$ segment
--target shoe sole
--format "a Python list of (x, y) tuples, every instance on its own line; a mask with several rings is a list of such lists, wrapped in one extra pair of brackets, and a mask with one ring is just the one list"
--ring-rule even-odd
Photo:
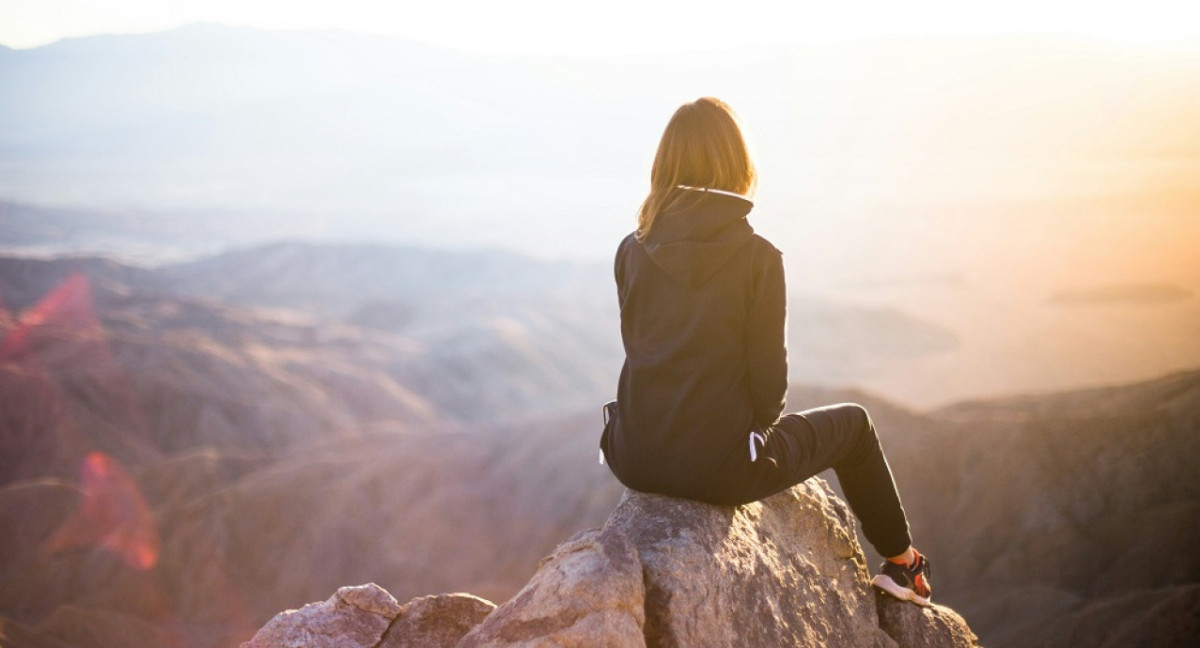
[(884, 574), (878, 574), (872, 579), (871, 584), (887, 593), (897, 599), (909, 601), (923, 607), (928, 607), (932, 605), (930, 597), (922, 597), (911, 589), (901, 586), (888, 576)]

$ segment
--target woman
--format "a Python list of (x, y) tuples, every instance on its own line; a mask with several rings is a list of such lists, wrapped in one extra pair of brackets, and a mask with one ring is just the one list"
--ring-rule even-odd
[(615, 476), (628, 488), (725, 505), (739, 505), (764, 498), (833, 467), (849, 503), (861, 522), (866, 538), (887, 560), (872, 583), (899, 598), (929, 605), (929, 562), (912, 547), (908, 524), (887, 463), (867, 411), (858, 405), (843, 404), (782, 416), (788, 384), (785, 340), (786, 296), (782, 254), (747, 223), (757, 176), (733, 109), (718, 99), (705, 98), (680, 106), (664, 130), (651, 173), (651, 189), (638, 214), (637, 229), (619, 244), (615, 265), (626, 359), (619, 380), (617, 401), (606, 406), (606, 424), (600, 447)]

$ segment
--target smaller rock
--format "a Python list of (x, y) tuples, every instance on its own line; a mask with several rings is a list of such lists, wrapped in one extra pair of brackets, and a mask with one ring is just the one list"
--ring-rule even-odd
[(395, 621), (385, 635), (379, 648), (453, 648), (473, 628), (483, 621), (497, 606), (489, 601), (466, 593), (455, 593), (420, 597), (412, 600), (402, 606)]
[(952, 609), (942, 606), (921, 607), (895, 598), (876, 590), (875, 594), (880, 626), (901, 648), (980, 648), (977, 637), (970, 629), (963, 618)]
[(248, 642), (242, 644), (240, 648), (369, 648), (377, 645), (402, 608), (388, 592), (373, 583), (341, 588), (327, 601), (309, 604), (298, 610), (289, 610), (275, 616)]
[(536, 646), (556, 646), (560, 648), (646, 648), (643, 627), (645, 618), (641, 564), (632, 543), (622, 532), (591, 530), (576, 535), (543, 561), (529, 583), (512, 599), (501, 606), (463, 639), (458, 648), (532, 648)]

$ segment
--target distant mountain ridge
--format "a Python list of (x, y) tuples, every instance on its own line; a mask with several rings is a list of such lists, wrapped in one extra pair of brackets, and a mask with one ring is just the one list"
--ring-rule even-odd
[[(551, 127), (571, 138), (584, 134), (572, 121), (519, 96), (536, 96), (549, 108), (570, 100), (571, 91), (540, 85), (540, 74), (502, 60), (444, 50), (392, 38), (337, 32), (294, 32), (202, 25), (153, 34), (69, 39), (40, 48), (8, 52), (0, 64), (0, 150), (0, 197), (28, 202), (121, 209), (140, 205), (159, 212), (232, 211), (290, 215), (271, 222), (270, 238), (282, 237), (299, 218), (304, 229), (374, 237), (380, 214), (393, 216), (405, 203), (463, 224), (460, 207), (445, 212), (422, 186), (451, 175), (470, 185), (472, 177), (542, 167), (545, 150), (533, 157), (526, 142), (545, 139), (538, 132)], [(555, 168), (581, 170), (592, 159), (562, 154)], [(429, 237), (437, 224), (416, 228), (410, 222), (405, 229)], [(479, 131), (487, 130), (490, 144), (479, 147)], [(48, 176), (47, 160), (58, 172)]]
[(502, 302), (533, 303), (547, 294), (578, 296), (581, 304), (590, 297), (609, 296), (607, 268), (595, 263), (538, 260), (518, 253), (497, 249), (460, 250), (377, 244), (313, 244), (287, 241), (237, 250), (165, 268), (164, 273), (182, 293), (226, 303), (296, 309), (331, 319), (346, 319), (365, 304), (402, 300), (415, 309), (435, 309), (441, 303), (476, 303), (480, 309), (503, 307)]
[[(732, 99), (747, 117), (764, 175), (750, 222), (784, 252), (790, 288), (799, 296), (820, 295), (836, 304), (792, 300), (793, 380), (866, 386), (906, 402), (932, 407), (977, 395), (1063, 389), (1153, 377), (1200, 364), (1194, 331), (1200, 327), (1200, 280), (1193, 257), (1200, 244), (1196, 178), (1200, 171), (1200, 45), (1134, 45), (1065, 36), (885, 40), (673, 56), (603, 58), (493, 57), (423, 47), (395, 39), (320, 32), (265, 32), (209, 26), (157, 34), (89, 38), (7, 53), (0, 62), (0, 247), (24, 255), (109, 254), (157, 266), (282, 239), (387, 243), (461, 250), (508, 248), (542, 259), (583, 260), (594, 276), (599, 287), (616, 243), (631, 229), (662, 120), (700, 87)], [(385, 295), (356, 303), (338, 317), (357, 327), (408, 334), (431, 310)], [(551, 337), (561, 322), (505, 316), (489, 305), (491, 347), (500, 357), (513, 351), (506, 339)], [(595, 320), (602, 354), (614, 355), (612, 331)], [(570, 317), (589, 318), (597, 306), (582, 298)], [(241, 267), (265, 279), (269, 271), (243, 258)], [(610, 285), (601, 288), (599, 305), (611, 309)], [(327, 293), (310, 298), (332, 304), (340, 295)], [(272, 285), (248, 288), (266, 298)], [(297, 262), (293, 282), (310, 269)]]
[[(83, 271), (94, 278), (102, 302), (126, 293), (200, 302), (190, 308), (199, 313), (213, 304), (249, 310), (308, 329), (311, 337), (349, 325), (370, 333), (384, 344), (396, 344), (395, 335), (406, 339), (409, 350), (456, 375), (488, 376), (489, 385), (511, 385), (510, 402), (477, 403), (473, 393), (494, 393), (471, 380), (451, 388), (442, 377), (428, 380), (424, 362), (386, 370), (426, 384), (441, 408), (469, 402), (494, 412), (533, 407), (535, 412), (563, 412), (610, 399), (623, 356), (619, 333), (616, 291), (608, 264), (535, 259), (503, 250), (441, 250), (411, 246), (287, 242), (251, 247), (148, 270), (89, 258), (47, 260), (0, 258), (0, 297), (17, 309), (29, 307), (72, 272)], [(791, 299), (788, 336), (793, 380), (833, 384), (853, 383), (920, 358), (954, 350), (958, 340), (950, 331), (891, 309), (863, 307), (795, 295)], [(529, 384), (516, 378), (525, 369), (549, 377)]]
[[(859, 193), (862, 188), (822, 186), (843, 177), (821, 169), (897, 155), (932, 163), (937, 156), (955, 161), (983, 151), (990, 155), (1101, 157), (1110, 162), (1164, 158), (1189, 163), (1200, 151), (1200, 130), (1189, 117), (1199, 103), (1200, 48), (1179, 47), (1169, 52), (1084, 39), (1020, 38), (867, 41), (818, 46), (636, 58), (584, 59), (480, 55), (436, 48), (394, 38), (337, 32), (275, 31), (202, 24), (153, 34), (75, 38), (28, 50), (7, 50), (0, 62), (0, 199), (34, 204), (113, 209), (141, 208), (171, 218), (198, 212), (271, 214), (269, 238), (285, 237), (297, 223), (314, 234), (446, 244), (465, 237), (472, 245), (534, 246), (523, 234), (537, 233), (595, 257), (621, 235), (645, 184), (643, 167), (667, 110), (703, 87), (741, 89), (761, 131), (763, 151), (783, 183), (772, 199), (785, 210), (837, 212), (838, 192)], [(928, 181), (922, 200), (939, 204), (962, 200)], [(987, 205), (1012, 196), (967, 197)], [(893, 143), (900, 152), (876, 147), (875, 141)], [(579, 216), (563, 223), (564, 208)]]

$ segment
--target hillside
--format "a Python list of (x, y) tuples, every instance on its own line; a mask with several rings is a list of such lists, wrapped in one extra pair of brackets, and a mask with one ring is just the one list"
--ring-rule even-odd
[[(0, 581), (0, 635), (21, 638), (13, 647), (235, 646), (280, 610), (324, 598), (344, 584), (376, 581), (400, 598), (463, 589), (502, 602), (527, 581), (542, 556), (577, 530), (602, 524), (622, 489), (595, 460), (601, 386), (563, 380), (538, 362), (486, 362), (470, 326), (414, 324), (435, 311), (419, 311), (392, 331), (336, 321), (353, 306), (329, 314), (300, 308), (303, 295), (266, 307), (248, 290), (231, 306), (201, 292), (221, 288), (219, 266), (142, 270), (99, 260), (0, 260), (0, 296), (9, 307), (0, 322)], [(985, 645), (1116, 645), (1135, 635), (1156, 646), (1187, 646), (1200, 634), (1194, 624), (1200, 568), (1193, 551), (1200, 498), (1193, 475), (1200, 436), (1200, 373), (1193, 371), (1123, 386), (967, 402), (921, 413), (861, 393), (797, 386), (789, 400), (792, 410), (845, 399), (867, 403), (880, 429), (920, 545), (935, 559), (937, 598), (964, 614)], [(554, 350), (562, 337), (532, 335), (538, 352), (585, 378), (595, 356)], [(418, 331), (457, 330), (463, 341), (432, 352)], [(529, 405), (549, 393), (563, 395), (540, 413)], [(579, 320), (567, 317), (555, 331), (580, 335)], [(474, 294), (469, 274), (447, 296)], [(534, 271), (513, 286), (548, 279)], [(264, 270), (249, 286), (270, 285)], [(546, 296), (545, 309), (566, 304)], [(501, 299), (494, 308), (520, 308)]]
[[(1132, 385), (961, 403), (920, 415), (883, 404), (871, 405), (920, 544), (936, 559), (939, 598), (964, 614), (987, 646), (1186, 646), (1200, 637), (1200, 560), (1193, 549), (1200, 540), (1200, 485), (1192, 474), (1200, 458), (1200, 372), (1192, 371)], [(813, 400), (870, 400), (868, 396), (817, 392)]]

